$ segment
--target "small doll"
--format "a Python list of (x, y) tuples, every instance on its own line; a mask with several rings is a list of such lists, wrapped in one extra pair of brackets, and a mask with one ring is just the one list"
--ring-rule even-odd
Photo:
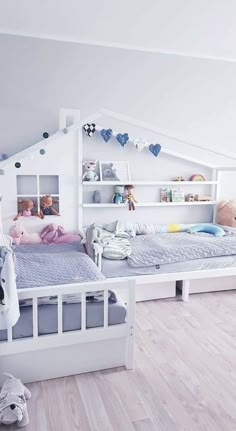
[(124, 186), (118, 186), (118, 185), (114, 187), (114, 193), (112, 198), (112, 202), (116, 204), (120, 204), (124, 202), (124, 196), (123, 198), (124, 190)]
[(133, 188), (134, 190), (134, 186), (132, 185), (126, 185), (125, 188), (126, 193), (125, 198), (125, 202), (128, 203), (129, 209), (129, 211), (134, 210), (135, 210), (134, 202), (137, 203), (136, 199), (135, 199), (133, 194), (132, 193)]
[(57, 201), (53, 200), (51, 196), (47, 195), (45, 196), (43, 196), (40, 201), (40, 213), (39, 215), (41, 219), (44, 219), (44, 216), (47, 215), (55, 215), (59, 216), (60, 215), (58, 211), (51, 206), (55, 203), (57, 203)]
[(18, 201), (19, 204), (21, 204), (22, 210), (15, 216), (13, 220), (15, 221), (19, 219), (18, 218), (22, 216), (25, 217), (29, 217), (36, 214), (32, 214), (32, 211), (34, 207), (34, 202), (32, 200), (28, 199), (24, 200)]

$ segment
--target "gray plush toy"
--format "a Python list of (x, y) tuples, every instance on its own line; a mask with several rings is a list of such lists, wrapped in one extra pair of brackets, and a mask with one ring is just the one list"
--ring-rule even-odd
[(18, 427), (23, 427), (29, 424), (29, 419), (26, 400), (30, 399), (31, 395), (30, 391), (25, 387), (21, 381), (10, 374), (6, 373), (5, 374), (7, 378), (3, 385), (0, 395), (0, 424), (8, 425), (12, 424), (16, 422)]

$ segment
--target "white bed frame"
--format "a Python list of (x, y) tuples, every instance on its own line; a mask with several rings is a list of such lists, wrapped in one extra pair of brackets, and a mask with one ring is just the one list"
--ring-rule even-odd
[[(226, 284), (236, 289), (236, 268), (224, 269), (131, 277), (127, 277), (93, 282), (53, 286), (18, 290), (19, 299), (33, 299), (33, 337), (13, 340), (12, 331), (8, 330), (7, 341), (0, 342), (0, 377), (5, 370), (18, 376), (25, 382), (30, 382), (59, 377), (113, 367), (124, 366), (128, 369), (133, 368), (134, 349), (135, 301), (172, 297), (176, 296), (176, 283), (182, 287), (182, 300), (187, 301), (191, 292), (191, 285), (197, 280), (199, 285), (202, 280), (206, 284), (209, 279), (216, 279), (219, 288), (219, 280), (224, 280), (224, 291)], [(51, 295), (58, 296), (58, 330), (56, 335), (38, 335), (38, 298)], [(62, 311), (63, 307), (62, 298), (63, 294), (81, 293), (81, 330), (66, 332), (62, 331)], [(85, 292), (99, 290), (104, 291), (104, 322), (103, 327), (86, 329), (86, 311)], [(78, 185), (78, 205), (75, 209), (78, 217), (78, 228), (83, 228), (82, 171), (82, 127), (84, 123), (101, 117), (97, 114), (79, 123), (79, 111), (75, 111), (77, 122), (69, 129), (78, 131)], [(125, 323), (111, 326), (108, 325), (108, 293), (110, 289), (115, 290), (127, 304), (127, 318)], [(60, 118), (60, 129), (66, 128), (66, 116), (72, 112), (63, 109)], [(130, 124), (138, 126), (135, 122), (113, 114), (113, 118), (122, 119)], [(2, 166), (17, 161), (17, 156), (12, 156), (8, 161), (2, 162)], [(34, 151), (41, 149), (41, 143), (34, 145)], [(96, 259), (99, 267), (101, 263), (101, 257), (97, 254)], [(28, 157), (31, 149), (27, 149), (22, 156)], [(165, 151), (172, 156), (177, 154), (173, 151)], [(139, 126), (148, 129), (143, 123)], [(216, 173), (213, 169), (213, 180)], [(189, 157), (184, 158), (191, 161)]]
[[(0, 342), (0, 380), (5, 370), (19, 377), (25, 382), (31, 382), (115, 367), (124, 366), (128, 369), (132, 369), (134, 360), (134, 335), (135, 313), (135, 280), (103, 280), (101, 281), (26, 289), (22, 289), (18, 291), (19, 300), (26, 299), (32, 299), (33, 325), (33, 338), (12, 339), (12, 329), (7, 330), (8, 340)], [(38, 335), (38, 298), (53, 295), (58, 297), (58, 329), (57, 334), (43, 335)], [(63, 332), (62, 312), (63, 307), (62, 299), (64, 294), (76, 294), (81, 293), (81, 330)], [(86, 292), (98, 291), (104, 291), (104, 322), (102, 327), (86, 329)], [(108, 290), (114, 290), (126, 298), (127, 314), (125, 323), (114, 325), (108, 325)]]

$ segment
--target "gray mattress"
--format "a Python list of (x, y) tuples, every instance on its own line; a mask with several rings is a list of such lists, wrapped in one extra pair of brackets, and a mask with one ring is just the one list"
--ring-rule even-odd
[[(57, 305), (41, 305), (38, 309), (38, 321), (39, 335), (43, 335), (57, 333)], [(63, 332), (78, 330), (81, 329), (81, 303), (76, 303), (74, 304), (63, 304)], [(13, 329), (13, 338), (15, 339), (28, 337), (32, 337), (33, 333), (32, 328), (32, 307), (28, 306), (29, 307), (21, 307), (20, 317)], [(103, 306), (103, 301), (94, 303), (92, 302), (86, 302), (86, 327), (90, 328), (103, 326), (104, 313)], [(108, 307), (108, 324), (112, 325), (124, 323), (126, 318), (126, 307), (117, 297), (117, 302), (109, 302)], [(0, 332), (0, 341), (7, 340), (7, 334), (4, 330)]]
[(133, 276), (148, 275), (180, 272), (191, 271), (206, 270), (224, 268), (229, 268), (236, 267), (236, 255), (229, 256), (225, 256), (209, 258), (191, 260), (183, 262), (178, 262), (170, 264), (166, 264), (158, 266), (142, 267), (132, 267), (128, 265), (127, 259), (123, 260), (116, 261), (103, 258), (102, 263), (102, 271), (105, 277), (109, 278), (120, 277)]

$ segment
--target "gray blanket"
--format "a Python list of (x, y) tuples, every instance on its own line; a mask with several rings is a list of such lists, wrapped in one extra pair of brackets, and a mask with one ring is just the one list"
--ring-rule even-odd
[(84, 252), (81, 242), (75, 242), (70, 244), (54, 244), (46, 245), (40, 244), (23, 246), (22, 245), (15, 247), (16, 259), (16, 281), (18, 289), (72, 283), (100, 280), (105, 278), (95, 264)]
[(178, 233), (160, 233), (152, 235), (140, 235), (130, 240), (132, 251), (131, 255), (128, 258), (128, 264), (132, 267), (143, 267), (181, 262), (196, 259), (223, 256), (236, 255), (236, 235), (227, 235), (223, 237), (216, 237), (210, 234), (203, 233), (191, 234), (184, 232), (180, 232)]

